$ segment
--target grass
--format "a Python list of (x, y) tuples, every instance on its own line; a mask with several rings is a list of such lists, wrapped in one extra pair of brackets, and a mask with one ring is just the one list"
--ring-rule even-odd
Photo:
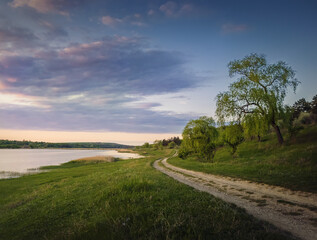
[(69, 163), (77, 163), (75, 162), (82, 163), (87, 163), (85, 164), (94, 163), (110, 162), (114, 162), (118, 160), (118, 159), (111, 156), (93, 156), (95, 157), (90, 157), (82, 158), (75, 160), (74, 160)]
[(151, 164), (157, 159), (172, 153), (168, 150), (143, 150), (139, 151), (148, 156), (147, 158), (135, 159), (114, 162), (86, 161), (74, 161), (53, 167), (49, 167), (50, 171), (14, 179), (0, 180), (0, 239), (155, 239), (289, 239), (290, 236), (284, 235), (268, 224), (259, 221), (247, 214), (241, 209), (217, 199), (206, 193), (197, 191), (170, 178), (154, 169)]
[(317, 126), (311, 126), (301, 131), (296, 140), (288, 141), (282, 146), (278, 145), (275, 135), (270, 135), (265, 138), (263, 142), (251, 141), (247, 141), (241, 144), (238, 148), (237, 154), (234, 158), (230, 153), (230, 150), (227, 146), (217, 150), (213, 163), (197, 161), (195, 157), (188, 158), (184, 160), (177, 157), (169, 159), (168, 162), (176, 166), (184, 168), (213, 174), (239, 178), (252, 181), (285, 187), (291, 189), (312, 192), (317, 192)]

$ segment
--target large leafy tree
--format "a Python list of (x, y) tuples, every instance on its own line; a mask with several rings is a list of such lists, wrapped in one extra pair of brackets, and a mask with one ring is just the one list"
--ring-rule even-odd
[(274, 64), (268, 64), (264, 56), (256, 54), (251, 54), (240, 60), (231, 61), (228, 65), (230, 78), (236, 75), (240, 75), (239, 79), (231, 84), (228, 91), (217, 94), (217, 107), (216, 114), (221, 122), (224, 122), (232, 117), (236, 121), (242, 121), (245, 116), (251, 114), (260, 114), (265, 121), (273, 127), (275, 131), (280, 145), (284, 141), (279, 127), (277, 121), (283, 108), (283, 103), (286, 93), (288, 87), (292, 87), (295, 92), (299, 82), (295, 77), (295, 73), (291, 67), (284, 62), (280, 61)]
[(216, 142), (218, 136), (218, 132), (215, 126), (215, 121), (211, 118), (205, 116), (198, 119), (189, 121), (185, 127), (182, 135), (183, 139), (179, 153), (179, 157), (185, 157), (190, 154), (195, 154), (207, 161), (211, 161), (213, 157), (215, 152), (216, 146), (215, 142)]

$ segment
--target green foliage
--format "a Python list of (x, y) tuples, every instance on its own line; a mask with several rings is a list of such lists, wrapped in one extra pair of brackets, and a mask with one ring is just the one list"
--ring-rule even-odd
[(175, 148), (177, 146), (175, 142), (173, 141), (168, 144), (168, 148), (171, 149)]
[(147, 142), (146, 142), (141, 146), (144, 148), (150, 148), (150, 144)]
[(310, 102), (311, 106), (311, 111), (313, 114), (317, 114), (317, 96), (316, 94), (313, 98), (311, 104)]
[(242, 126), (239, 124), (232, 124), (232, 123), (228, 126), (226, 126), (222, 134), (222, 137), (225, 143), (229, 145), (232, 149), (231, 151), (232, 155), (234, 155), (237, 149), (238, 145), (242, 143), (244, 140), (244, 135)]
[(163, 144), (162, 140), (155, 140), (153, 144), (153, 146), (155, 149), (159, 149), (162, 150), (163, 148)]
[(254, 114), (250, 114), (246, 115), (243, 119), (242, 125), (244, 130), (244, 134), (246, 138), (250, 138), (252, 139), (256, 137), (257, 137), (260, 142), (262, 136), (263, 137), (268, 131), (269, 127), (267, 119), (266, 119), (260, 114), (255, 112)]
[(279, 142), (283, 144), (283, 138), (280, 132), (279, 127), (276, 123), (280, 116), (280, 112), (279, 110), (283, 108), (283, 103), (286, 93), (287, 87), (292, 87), (295, 92), (299, 82), (295, 78), (295, 72), (286, 63), (281, 61), (275, 64), (268, 64), (264, 56), (256, 54), (251, 54), (240, 60), (233, 61), (228, 64), (230, 76), (238, 75), (242, 76), (238, 80), (230, 84), (228, 91), (220, 93), (216, 96), (217, 102), (217, 107), (216, 114), (220, 122), (223, 123), (229, 120), (238, 121), (242, 121), (245, 116), (249, 114), (260, 114), (267, 122), (267, 124), (271, 124), (275, 129)]
[(288, 131), (289, 135), (290, 138), (294, 138), (299, 132), (299, 131), (304, 128), (294, 119), (294, 108), (286, 105), (282, 111), (281, 112), (281, 126), (285, 128)]
[(301, 125), (308, 125), (312, 123), (313, 123), (313, 118), (311, 114), (306, 112), (301, 112), (298, 117), (294, 122), (296, 123), (294, 124)]
[(179, 157), (185, 157), (190, 154), (195, 154), (206, 161), (211, 161), (214, 155), (216, 147), (216, 143), (218, 136), (218, 132), (215, 127), (215, 123), (213, 119), (205, 116), (195, 120), (191, 120), (185, 127), (182, 134), (183, 140), (179, 153)]
[(181, 144), (181, 139), (178, 137), (173, 137), (168, 139), (164, 139), (162, 140), (162, 144), (163, 146), (167, 146), (172, 142), (174, 142), (175, 145), (180, 146)]
[(308, 102), (307, 102), (305, 98), (302, 98), (300, 99), (294, 103), (293, 108), (293, 116), (294, 118), (298, 118), (301, 112), (310, 112), (311, 110), (311, 104)]

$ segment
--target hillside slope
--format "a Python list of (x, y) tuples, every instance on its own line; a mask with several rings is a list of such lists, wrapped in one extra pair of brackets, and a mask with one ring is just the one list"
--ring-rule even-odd
[(223, 147), (217, 150), (215, 157), (213, 162), (200, 162), (197, 158), (193, 157), (185, 159), (175, 157), (168, 160), (170, 164), (183, 168), (202, 172), (238, 178), (263, 183), (285, 187), (290, 189), (313, 192), (317, 192), (317, 126), (310, 126), (301, 131), (295, 140), (289, 140), (282, 146), (278, 145), (275, 135), (269, 135), (264, 138), (262, 142), (252, 141), (243, 142), (239, 147), (235, 156), (231, 156), (229, 147)]

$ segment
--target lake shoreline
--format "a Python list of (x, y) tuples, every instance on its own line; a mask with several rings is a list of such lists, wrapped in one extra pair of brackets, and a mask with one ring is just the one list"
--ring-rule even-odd
[(50, 149), (67, 150), (117, 150), (117, 151), (121, 150), (123, 151), (136, 152), (131, 149), (125, 148), (0, 148), (0, 150), (17, 150), (21, 149), (26, 150), (33, 150)]
[(126, 159), (135, 158), (140, 158), (141, 156), (135, 152), (128, 149), (82, 149), (70, 149), (66, 148), (44, 149), (0, 149), (0, 179), (16, 178), (25, 175), (37, 173), (41, 172), (41, 168), (49, 166), (56, 166), (73, 161), (84, 158), (91, 158), (99, 156), (110, 156), (114, 158)]

